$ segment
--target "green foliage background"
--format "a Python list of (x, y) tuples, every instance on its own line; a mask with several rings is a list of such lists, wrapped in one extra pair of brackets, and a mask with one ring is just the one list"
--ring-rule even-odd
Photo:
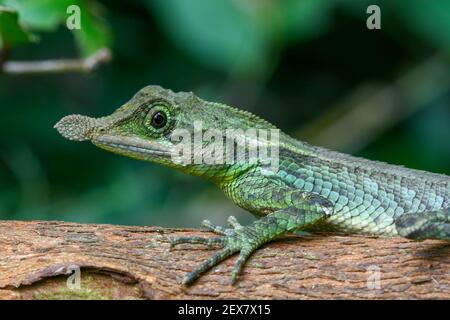
[[(339, 101), (345, 101), (362, 85), (390, 85), (401, 75), (437, 52), (444, 58), (444, 73), (450, 71), (450, 0), (391, 0), (387, 1), (313, 0), (162, 0), (98, 1), (76, 0), (0, 0), (0, 47), (11, 52), (11, 60), (28, 60), (85, 56), (104, 46), (111, 46), (114, 56), (113, 62), (88, 75), (78, 74), (19, 76), (0, 74), (0, 219), (53, 219), (86, 222), (138, 225), (197, 226), (203, 218), (210, 217), (215, 223), (222, 223), (232, 213), (247, 222), (251, 217), (230, 203), (220, 192), (207, 182), (155, 165), (124, 158), (99, 150), (90, 144), (68, 142), (58, 135), (52, 126), (64, 115), (75, 113), (97, 116), (109, 114), (145, 85), (158, 84), (176, 91), (193, 91), (203, 98), (238, 106), (258, 114), (292, 134), (325, 114)], [(419, 110), (379, 135), (364, 147), (353, 148), (358, 155), (450, 175), (450, 83), (443, 83), (445, 90), (420, 104)], [(81, 7), (82, 30), (71, 32), (65, 26), (66, 8), (73, 3)], [(382, 13), (382, 30), (370, 31), (366, 28), (367, 6), (378, 3)]]

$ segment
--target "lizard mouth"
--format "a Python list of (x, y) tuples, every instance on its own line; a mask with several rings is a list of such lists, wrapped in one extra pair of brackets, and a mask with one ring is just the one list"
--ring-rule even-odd
[(136, 157), (144, 160), (147, 156), (152, 158), (156, 156), (165, 157), (170, 157), (172, 153), (169, 147), (164, 146), (159, 143), (146, 140), (134, 137), (120, 137), (109, 135), (94, 135), (91, 140), (93, 144), (99, 147), (116, 153), (120, 153), (129, 156)]
[(108, 123), (107, 118), (95, 118), (79, 115), (71, 115), (63, 118), (54, 126), (62, 136), (69, 140), (78, 141), (85, 141), (89, 140), (95, 145), (105, 150), (131, 157), (145, 160), (149, 160), (157, 158), (167, 158), (172, 155), (170, 147), (155, 141), (147, 140), (137, 137), (120, 136), (108, 133), (105, 133)]

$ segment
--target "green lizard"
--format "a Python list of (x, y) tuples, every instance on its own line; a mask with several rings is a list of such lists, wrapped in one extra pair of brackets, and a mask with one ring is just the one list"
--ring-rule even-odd
[[(207, 102), (190, 93), (181, 92), (175, 93), (157, 86), (147, 86), (138, 92), (132, 99), (109, 116), (98, 118), (76, 115), (65, 116), (54, 126), (65, 138), (78, 141), (89, 140), (100, 148), (133, 158), (159, 163), (214, 182), (237, 205), (249, 211), (259, 218), (248, 226), (241, 226), (232, 215), (228, 220), (232, 228), (228, 229), (214, 225), (205, 219), (202, 225), (221, 236), (211, 238), (195, 237), (178, 237), (171, 239), (171, 244), (190, 243), (223, 246), (220, 250), (183, 279), (183, 284), (190, 284), (202, 274), (228, 257), (239, 252), (238, 258), (232, 271), (232, 280), (235, 281), (249, 256), (263, 244), (288, 233), (300, 230), (337, 230), (349, 233), (361, 233), (392, 236), (398, 235), (413, 239), (450, 239), (450, 176), (410, 169), (355, 157), (306, 144), (280, 132), (278, 142), (278, 167), (274, 170), (266, 170), (261, 161), (245, 161), (206, 163), (199, 161), (182, 162), (173, 157), (175, 147), (180, 141), (173, 141), (173, 133), (182, 128), (195, 135), (194, 121), (202, 121), (202, 132), (213, 128), (222, 132), (230, 128), (241, 129), (240, 138), (248, 140), (247, 129), (273, 130), (277, 127), (250, 113), (218, 103)], [(196, 146), (194, 141), (188, 142), (194, 153), (190, 160), (214, 140), (207, 140)], [(273, 142), (266, 140), (266, 144), (272, 146)]]

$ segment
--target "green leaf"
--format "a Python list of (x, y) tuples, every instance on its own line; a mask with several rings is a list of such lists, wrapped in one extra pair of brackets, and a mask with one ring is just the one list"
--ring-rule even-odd
[(30, 42), (35, 40), (34, 36), (29, 33), (19, 24), (18, 19), (18, 13), (14, 9), (2, 6), (0, 6), (0, 48), (6, 45), (11, 46), (22, 43)]
[(77, 42), (82, 52), (82, 56), (87, 56), (92, 54), (102, 48), (111, 46), (112, 37), (110, 28), (100, 15), (102, 7), (98, 6), (95, 6), (95, 3), (84, 3), (80, 5), (81, 13), (81, 30), (73, 30)]
[(4, 0), (0, 0), (7, 6), (16, 9), (20, 16), (19, 18), (21, 23), (32, 30), (43, 31), (54, 31), (60, 24), (64, 22), (67, 17), (66, 11), (68, 6), (72, 4), (78, 4), (80, 0)]
[(32, 30), (41, 31), (53, 31), (58, 27), (65, 24), (70, 15), (67, 11), (68, 7), (72, 5), (79, 6), (80, 12), (81, 30), (71, 30), (75, 36), (76, 41), (83, 56), (89, 55), (95, 52), (99, 49), (111, 45), (111, 33), (108, 25), (104, 22), (99, 13), (101, 8), (95, 2), (82, 0), (0, 0), (0, 4), (4, 4), (15, 9), (20, 15), (20, 23)]
[(270, 20), (261, 19), (267, 2), (258, 2), (219, 0), (198, 0), (194, 1), (178, 0), (150, 0), (146, 2), (157, 20), (172, 39), (176, 45), (184, 50), (200, 63), (222, 71), (245, 73), (254, 73), (266, 69), (268, 65), (272, 40)]
[(293, 41), (305, 41), (326, 31), (332, 17), (331, 13), (337, 3), (327, 0), (285, 0), (282, 7), (284, 34), (287, 39)]
[(307, 40), (325, 31), (331, 16), (331, 11), (336, 5), (334, 1), (326, 0), (300, 0), (266, 1), (198, 0), (193, 1), (179, 0), (147, 0), (146, 2), (157, 20), (172, 39), (176, 45), (189, 54), (200, 63), (219, 70), (234, 73), (256, 75), (260, 75), (272, 69), (277, 60), (277, 56), (286, 45), (290, 42)]
[(446, 0), (434, 0), (430, 1), (426, 0), (398, 0), (391, 3), (398, 11), (399, 17), (404, 20), (405, 25), (418, 35), (431, 43), (435, 46), (446, 50), (450, 50), (450, 1)]

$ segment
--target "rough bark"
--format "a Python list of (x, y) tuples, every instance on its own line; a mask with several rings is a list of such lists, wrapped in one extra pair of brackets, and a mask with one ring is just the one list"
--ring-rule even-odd
[[(236, 257), (232, 257), (215, 268), (189, 288), (178, 284), (184, 275), (213, 253), (216, 249), (198, 245), (181, 245), (169, 251), (168, 237), (178, 235), (191, 235), (212, 236), (210, 232), (187, 229), (170, 229), (154, 227), (136, 227), (36, 221), (25, 222), (13, 221), (0, 222), (0, 298), (5, 299), (236, 299), (367, 299), (450, 298), (450, 246), (448, 242), (432, 240), (415, 242), (400, 238), (381, 238), (324, 234), (304, 237), (293, 236), (264, 246), (253, 255), (244, 269), (239, 282), (235, 286), (230, 285), (230, 273)], [(67, 287), (67, 280), (74, 265), (80, 267), (81, 280), (79, 289)], [(377, 271), (379, 271), (379, 287), (377, 281)]]

